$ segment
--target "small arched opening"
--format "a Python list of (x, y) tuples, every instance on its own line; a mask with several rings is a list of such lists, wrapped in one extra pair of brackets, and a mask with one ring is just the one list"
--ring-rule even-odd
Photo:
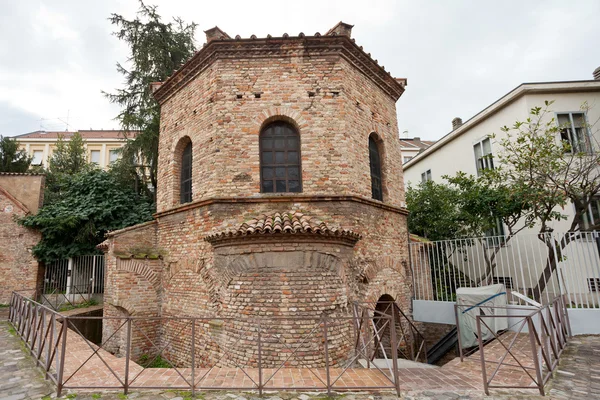
[[(391, 338), (392, 326), (392, 322), (397, 320), (397, 314), (395, 314), (394, 299), (390, 294), (383, 294), (377, 301), (373, 318), (374, 326), (374, 334), (375, 354), (377, 358), (392, 358), (392, 342)], [(396, 317), (392, 319), (392, 316)]]

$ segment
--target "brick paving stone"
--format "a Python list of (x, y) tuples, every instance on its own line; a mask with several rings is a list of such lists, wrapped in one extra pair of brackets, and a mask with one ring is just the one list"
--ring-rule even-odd
[(6, 317), (5, 313), (0, 313), (0, 399), (5, 400), (39, 399), (54, 392), (54, 388), (49, 382), (44, 380), (41, 371), (35, 367), (35, 363), (32, 358), (23, 351), (22, 345), (20, 339), (16, 335), (12, 333), (11, 327), (5, 319)]
[[(462, 399), (541, 399), (534, 390), (494, 390), (491, 396), (485, 396), (482, 391), (481, 372), (477, 368), (478, 353), (462, 362), (454, 361), (442, 368), (424, 369), (402, 368), (400, 374), (401, 398), (414, 400), (427, 399), (439, 400)], [(600, 398), (600, 336), (574, 337), (563, 354), (560, 367), (547, 391), (550, 399)], [(54, 387), (43, 379), (39, 370), (29, 355), (23, 351), (18, 338), (10, 333), (8, 323), (0, 321), (0, 399), (38, 399), (47, 394), (54, 399)], [(205, 375), (203, 386), (221, 387), (222, 390), (201, 392), (201, 398), (208, 400), (258, 400), (257, 392), (232, 391), (228, 393), (226, 387), (239, 386), (251, 387), (257, 376), (257, 369), (245, 369), (248, 376), (239, 369), (231, 368), (216, 368), (211, 371), (196, 368), (196, 380)], [(322, 386), (321, 382), (326, 380), (325, 371), (321, 369), (282, 368), (281, 370), (265, 369), (263, 379), (271, 377), (270, 387), (289, 387), (293, 385)], [(130, 379), (135, 376), (136, 381), (132, 386), (155, 385), (185, 385), (183, 380), (173, 369), (144, 369), (132, 362)], [(337, 384), (350, 386), (369, 385), (387, 385), (386, 377), (377, 370), (361, 369), (350, 369), (343, 374), (340, 368), (331, 368), (332, 381), (342, 374)], [(73, 332), (69, 331), (66, 377), (70, 376), (93, 352), (92, 348)], [(72, 378), (73, 386), (106, 383), (110, 374), (99, 359), (82, 368)], [(128, 399), (190, 399), (190, 392), (173, 390), (150, 391), (133, 387)], [(315, 392), (301, 393), (268, 391), (264, 400), (297, 400), (324, 399), (326, 394)], [(355, 392), (343, 392), (339, 397), (345, 400), (391, 400), (397, 398), (392, 390), (384, 390), (378, 393)], [(76, 388), (77, 399), (123, 399), (123, 395), (116, 391), (81, 390)], [(124, 373), (123, 359), (101, 350), (102, 358), (112, 366), (119, 377)], [(502, 379), (505, 383), (525, 382), (522, 374), (509, 370)], [(486, 348), (486, 358), (495, 359), (501, 355), (501, 346), (492, 344)], [(191, 369), (183, 368), (179, 370), (187, 379), (191, 374)], [(524, 342), (519, 351), (527, 351)]]
[(588, 335), (584, 336), (577, 336), (571, 339), (560, 360), (558, 370), (556, 371), (552, 380), (548, 385), (547, 392), (550, 397), (557, 400), (570, 399), (600, 399), (600, 335)]

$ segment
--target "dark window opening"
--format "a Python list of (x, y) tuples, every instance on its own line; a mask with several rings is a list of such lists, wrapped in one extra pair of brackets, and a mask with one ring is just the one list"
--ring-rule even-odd
[(585, 121), (585, 115), (582, 113), (566, 113), (562, 114), (558, 114), (557, 117), (560, 129), (561, 140), (563, 144), (566, 153), (589, 153), (592, 149)]
[(370, 170), (371, 180), (372, 198), (378, 200), (383, 201), (382, 187), (381, 168), (381, 163), (379, 151), (377, 144), (372, 135), (369, 139), (369, 152)]
[(268, 125), (261, 133), (260, 139), (261, 183), (261, 192), (268, 193), (302, 192), (302, 179), (300, 149), (300, 139), (298, 133), (290, 124), (280, 121)]
[(590, 292), (600, 292), (600, 278), (588, 278), (587, 281), (588, 281), (588, 285)]
[(512, 289), (514, 288), (513, 284), (513, 280), (512, 277), (503, 276), (499, 276), (497, 277), (492, 277), (492, 283), (495, 284), (504, 284), (505, 288), (508, 289)]
[(191, 142), (186, 145), (183, 151), (181, 162), (180, 183), (180, 204), (191, 202), (192, 200), (192, 146)]

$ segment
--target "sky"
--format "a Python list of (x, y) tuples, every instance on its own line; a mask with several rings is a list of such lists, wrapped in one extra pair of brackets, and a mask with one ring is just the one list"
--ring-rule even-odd
[[(206, 41), (203, 31), (217, 25), (231, 36), (273, 36), (324, 33), (341, 20), (354, 25), (352, 37), (394, 76), (408, 78), (408, 86), (397, 104), (399, 132), (409, 131), (407, 136), (435, 140), (449, 133), (453, 117), (468, 119), (523, 82), (579, 80), (592, 79), (592, 71), (600, 65), (600, 0), (556, 1), (418, 0), (408, 1), (377, 0), (261, 1), (233, 1), (147, 0), (147, 4), (156, 4), (165, 21), (177, 16), (198, 23), (196, 39), (198, 49)], [(3, 9), (0, 15), (0, 135), (11, 136), (38, 130), (115, 129), (120, 127), (114, 118), (120, 110), (102, 95), (122, 86), (123, 80), (116, 70), (116, 62), (126, 62), (128, 48), (112, 35), (113, 27), (108, 20), (112, 12), (133, 19), (138, 8), (138, 0), (0, 0)]]

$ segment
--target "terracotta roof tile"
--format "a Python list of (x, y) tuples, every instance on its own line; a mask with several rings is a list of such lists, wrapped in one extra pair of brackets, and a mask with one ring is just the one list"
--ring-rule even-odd
[(345, 230), (329, 227), (322, 221), (299, 212), (278, 212), (271, 214), (263, 214), (256, 218), (244, 223), (237, 229), (233, 231), (229, 230), (208, 235), (204, 240), (211, 243), (219, 242), (220, 240), (251, 236), (278, 234), (309, 234), (344, 238), (355, 242), (361, 238), (361, 235), (349, 230)]

